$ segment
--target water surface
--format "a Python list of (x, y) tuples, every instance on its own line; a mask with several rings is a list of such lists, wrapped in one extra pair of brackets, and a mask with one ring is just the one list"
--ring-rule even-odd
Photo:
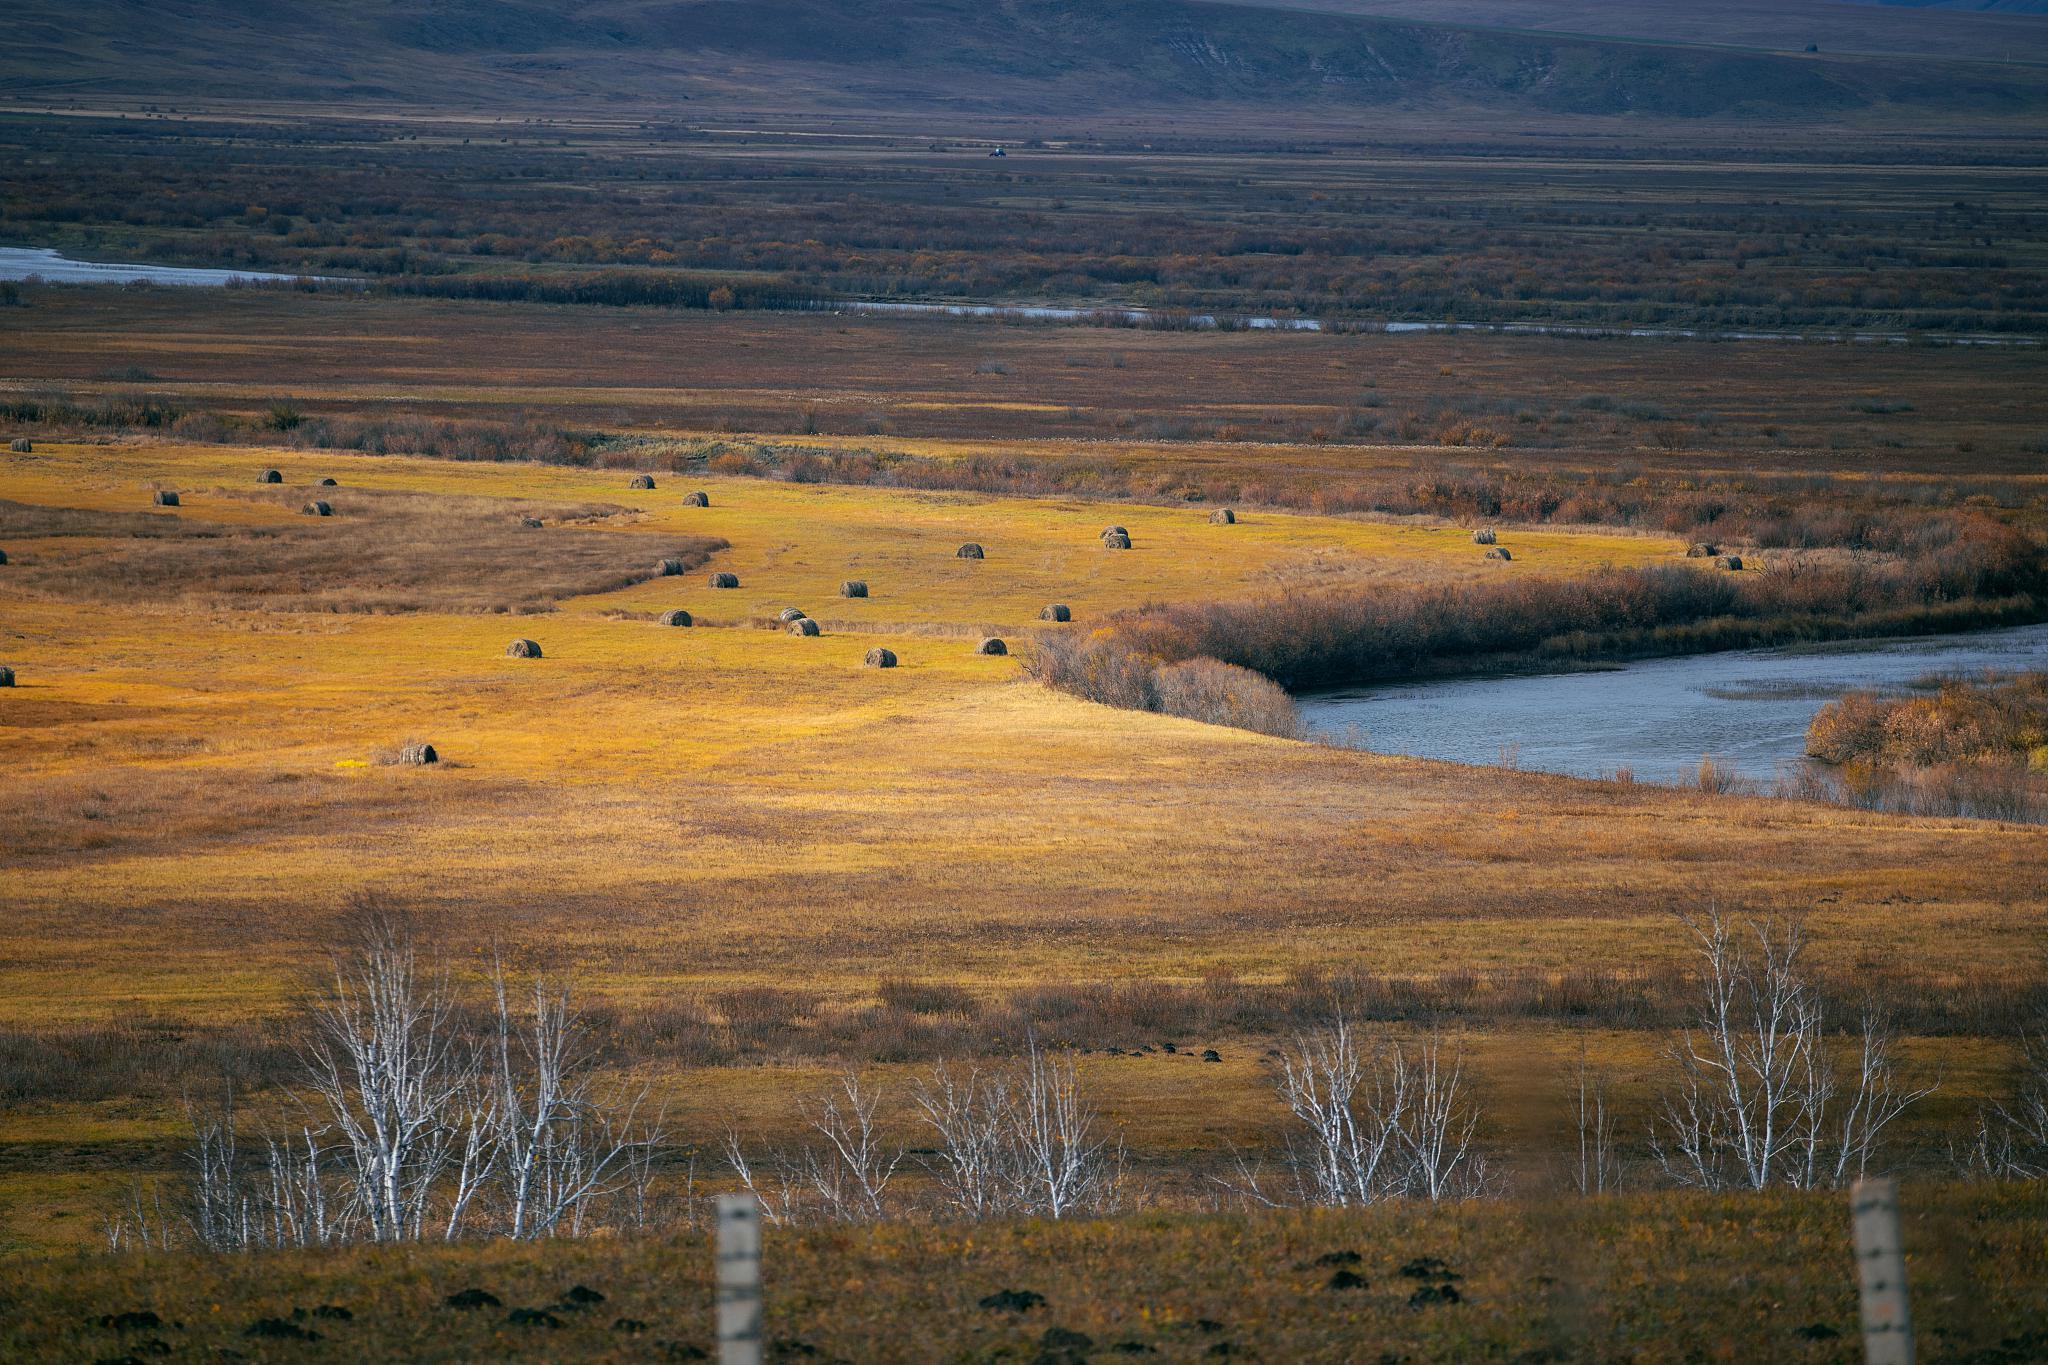
[(160, 285), (199, 287), (223, 287), (234, 281), (286, 281), (298, 279), (328, 280), (333, 277), (284, 274), (243, 269), (225, 270), (146, 264), (87, 262), (68, 259), (55, 249), (41, 248), (0, 247), (0, 280), (21, 281), (32, 277), (55, 283), (123, 283), (144, 282)]
[(1591, 778), (1629, 769), (1638, 781), (1677, 782), (1692, 778), (1703, 755), (1764, 782), (1803, 758), (1806, 727), (1824, 702), (1853, 689), (1901, 689), (1925, 675), (2048, 668), (2048, 624), (1997, 631), (1648, 660), (1603, 672), (1430, 681), (1387, 685), (1303, 697), (1300, 710), (1313, 733), (1380, 752), (1487, 765), (1508, 761), (1529, 769)]

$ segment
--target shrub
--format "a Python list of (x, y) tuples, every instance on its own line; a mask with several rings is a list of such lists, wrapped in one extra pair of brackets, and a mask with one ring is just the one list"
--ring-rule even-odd
[(1158, 668), (1153, 681), (1158, 710), (1170, 715), (1288, 738), (1299, 738), (1303, 729), (1293, 699), (1270, 678), (1243, 668), (1204, 657)]

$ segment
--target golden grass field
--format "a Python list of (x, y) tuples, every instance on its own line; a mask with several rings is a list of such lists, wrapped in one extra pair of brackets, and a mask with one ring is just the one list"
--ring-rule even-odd
[[(1153, 600), (1240, 596), (1295, 582), (1418, 581), (1487, 573), (1558, 574), (1683, 556), (1683, 545), (1647, 536), (1506, 528), (1512, 564), (1485, 562), (1464, 528), (1248, 511), (1237, 526), (1210, 525), (1205, 510), (674, 476), (631, 492), (626, 472), (127, 441), (0, 453), (1, 526), (46, 525), (63, 508), (94, 534), (0, 535), (0, 655), (20, 681), (2, 693), (0, 1027), (51, 1031), (127, 1020), (258, 1029), (284, 1015), (352, 898), (371, 891), (414, 907), (458, 962), (495, 948), (575, 980), (586, 999), (634, 1012), (754, 986), (797, 991), (800, 1011), (861, 1008), (889, 978), (949, 982), (979, 996), (1080, 983), (1280, 983), (1302, 972), (1625, 971), (1673, 964), (1685, 949), (1670, 912), (1708, 902), (1808, 910), (1822, 962), (1936, 994), (2041, 977), (2044, 831), (1404, 761), (1095, 706), (1047, 691), (972, 645), (988, 632), (1026, 646), (1045, 602), (1069, 603), (1080, 631), (1109, 611)], [(74, 1245), (94, 1237), (93, 1208), (134, 1171), (166, 1169), (183, 1116), (169, 1095), (19, 1105), (0, 1117), (0, 1208), (17, 1249)], [(1092, 1059), (1086, 1071), (1140, 1164), (1266, 1140), (1276, 1117), (1257, 1042), (1218, 1036), (1227, 1061)], [(711, 1144), (728, 1121), (775, 1131), (833, 1068), (801, 1059), (772, 1065), (649, 1072), (685, 1142)], [(1474, 1067), (1504, 1144), (1557, 1145), (1556, 1086), (1579, 1041), (1552, 1025), (1475, 1034)], [(488, 610), (545, 591), (559, 571), (548, 537), (599, 538), (605, 566), (647, 565), (674, 545), (725, 542), (700, 568), (516, 615)], [(243, 554), (249, 535), (327, 538), (304, 578), (222, 600), (196, 547)], [(375, 588), (388, 559), (331, 552), (418, 532), (424, 594), (463, 610), (331, 611)], [(1951, 1083), (1915, 1123), (1954, 1123), (1989, 1082), (2003, 1050), (1955, 1037), (1910, 1044)], [(1633, 1105), (1647, 1104), (1656, 1039), (1623, 1031), (1596, 1038)], [(445, 761), (421, 770), (378, 761), (407, 739), (431, 740)], [(819, 638), (795, 638), (767, 624), (792, 604), (824, 623)], [(337, 516), (305, 519), (295, 510), (324, 475)], [(1124, 523), (1137, 548), (1105, 552), (1096, 533)], [(93, 564), (119, 571), (120, 594), (88, 590)], [(538, 639), (545, 659), (505, 658), (512, 636)], [(893, 672), (861, 666), (878, 642), (902, 657)], [(647, 618), (676, 606), (697, 626), (666, 629)], [(488, 581), (463, 560), (482, 544), (495, 556)], [(871, 584), (866, 601), (836, 596), (849, 576)], [(739, 591), (711, 590), (710, 570), (737, 572)], [(150, 506), (156, 487), (180, 490), (177, 510)], [(953, 557), (971, 538), (987, 560)]]

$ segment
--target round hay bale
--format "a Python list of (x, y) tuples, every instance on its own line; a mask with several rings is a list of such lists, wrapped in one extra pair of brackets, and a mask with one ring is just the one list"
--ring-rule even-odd
[(0, 566), (4, 566), (9, 562), (5, 551), (0, 549)]
[(158, 490), (154, 496), (154, 503), (158, 506), (175, 507), (180, 505), (180, 497), (177, 492), (168, 490)]
[(808, 614), (801, 609), (793, 607), (788, 607), (779, 612), (777, 618), (779, 622), (785, 624), (806, 618)]
[(317, 481), (316, 486), (327, 487), (333, 487), (338, 486), (337, 480), (331, 477), (323, 477)]
[(647, 474), (640, 474), (630, 480), (628, 487), (633, 490), (653, 490), (656, 486), (656, 482), (652, 476)]
[(272, 468), (261, 472), (258, 477), (259, 484), (273, 485), (282, 483), (282, 475), (280, 470)]
[(1055, 604), (1045, 605), (1040, 614), (1040, 619), (1052, 622), (1068, 622), (1072, 620), (1070, 608), (1065, 604)]
[(1720, 552), (1718, 546), (1710, 542), (1702, 542), (1689, 545), (1686, 552), (1686, 558), (1712, 558), (1718, 556)]
[(693, 625), (693, 619), (689, 611), (677, 608), (662, 612), (657, 618), (658, 624), (671, 627), (689, 627)]
[(1471, 542), (1476, 545), (1489, 546), (1496, 543), (1496, 532), (1490, 528), (1475, 529), (1471, 534)]
[(1210, 514), (1209, 520), (1211, 524), (1231, 525), (1236, 523), (1237, 519), (1232, 508), (1220, 508)]
[(10, 449), (16, 453), (31, 453), (33, 449), (33, 442), (28, 438), (16, 438), (11, 443)]
[(839, 591), (841, 596), (847, 598), (867, 598), (869, 594), (868, 584), (862, 580), (847, 580), (840, 585)]
[(1729, 554), (1715, 557), (1714, 562), (1716, 567), (1730, 571), (1741, 571), (1744, 566), (1742, 558), (1737, 555)]
[(543, 521), (539, 518), (529, 516), (521, 518), (521, 523), (522, 527), (528, 529), (538, 529), (543, 527)]
[(510, 657), (532, 659), (544, 658), (541, 646), (534, 640), (524, 637), (515, 639), (506, 647), (505, 654)]
[(980, 560), (985, 558), (983, 547), (979, 543), (968, 542), (961, 545), (956, 551), (956, 558)]
[(878, 668), (892, 668), (897, 666), (897, 656), (892, 650), (882, 647), (875, 647), (866, 652), (864, 666)]
[(1008, 655), (1007, 647), (1004, 641), (997, 637), (987, 637), (982, 640), (976, 648), (975, 652), (980, 655), (999, 656)]
[[(0, 666), (0, 687), (15, 687), (15, 673), (12, 667)], [(893, 655), (890, 661), (893, 665)]]
[(1485, 557), (1490, 560), (1507, 561), (1512, 560), (1512, 553), (1505, 547), (1495, 546), (1486, 550)]
[(656, 576), (663, 577), (681, 575), (684, 571), (684, 562), (678, 558), (664, 558), (657, 561), (655, 568)]
[(790, 634), (800, 636), (816, 636), (820, 634), (820, 629), (816, 621), (807, 617), (802, 617), (788, 622), (787, 630)]
[(1129, 533), (1126, 527), (1119, 525), (1112, 525), (1105, 528), (1101, 533), (1102, 538), (1119, 535), (1128, 537)]
[(1101, 540), (1104, 548), (1112, 550), (1128, 550), (1132, 548), (1132, 542), (1128, 534), (1115, 534), (1105, 533)]
[(688, 493), (683, 500), (683, 506), (705, 508), (710, 506), (708, 494), (701, 490)]
[(428, 743), (416, 743), (405, 745), (399, 752), (399, 762), (405, 765), (420, 766), (438, 763), (438, 754), (434, 746)]
[(306, 503), (301, 512), (306, 515), (321, 517), (327, 517), (332, 515), (332, 508), (328, 502), (321, 500), (316, 500)]
[(720, 572), (710, 575), (709, 584), (713, 589), (736, 589), (741, 585), (737, 575), (729, 572)]

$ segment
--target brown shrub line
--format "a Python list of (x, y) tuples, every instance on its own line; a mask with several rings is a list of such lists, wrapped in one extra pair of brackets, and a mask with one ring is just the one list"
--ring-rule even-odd
[[(871, 1003), (833, 1001), (801, 989), (749, 986), (642, 1004), (590, 1003), (584, 1011), (608, 1063), (627, 1068), (651, 1064), (711, 1068), (809, 1060), (850, 1066), (1015, 1056), (1030, 1043), (1089, 1051), (1275, 1042), (1326, 1021), (1335, 1006), (1357, 1021), (1479, 1027), (1535, 1022), (1647, 1031), (1679, 1027), (1695, 1003), (1698, 983), (1680, 966), (1550, 972), (1523, 968), (1457, 969), (1416, 976), (1310, 971), (1270, 984), (1219, 977), (1188, 983), (1153, 981), (1048, 983), (983, 996), (952, 982), (885, 978)], [(300, 1063), (281, 1018), (219, 1025), (187, 1024), (159, 1014), (127, 1014), (99, 1025), (0, 1028), (0, 1101), (16, 1103), (175, 1095), (227, 1079), (241, 1092), (276, 1088), (298, 1076)], [(2037, 1026), (2045, 1001), (2039, 983), (2015, 971), (1943, 985), (1861, 969), (1819, 982), (1821, 994), (1847, 1018), (1868, 998), (1882, 999), (1902, 1032), (1922, 1036), (2018, 1038)]]
[(2036, 541), (1986, 514), (1944, 513), (1945, 524), (1918, 553), (1893, 559), (1780, 560), (1764, 572), (1732, 574), (1672, 565), (1600, 570), (1570, 578), (1513, 578), (1434, 586), (1290, 592), (1250, 601), (1154, 605), (1114, 615), (1094, 638), (1043, 664), (1045, 680), (1093, 700), (1127, 706), (1139, 704), (1145, 670), (1205, 657), (1253, 670), (1294, 691), (1445, 672), (1706, 651), (1827, 639), (1972, 629), (2042, 619), (2048, 596), (2048, 568)]

